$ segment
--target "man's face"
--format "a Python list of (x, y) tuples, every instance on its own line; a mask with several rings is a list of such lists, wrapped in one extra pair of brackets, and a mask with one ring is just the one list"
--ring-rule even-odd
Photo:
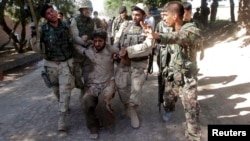
[(63, 20), (63, 16), (62, 15), (58, 13), (58, 19)]
[(91, 17), (91, 14), (92, 12), (90, 8), (81, 8), (81, 10), (80, 10), (82, 15), (86, 17)]
[(125, 11), (120, 14), (121, 19), (125, 19), (126, 15), (127, 17), (127, 12)]
[(48, 22), (54, 22), (58, 20), (58, 15), (57, 11), (56, 11), (52, 8), (48, 8), (45, 13), (45, 17)]
[(134, 10), (136, 11), (132, 11), (132, 19), (135, 24), (139, 25), (141, 21), (144, 21), (145, 15), (144, 16), (140, 10)]
[(106, 41), (102, 38), (98, 37), (95, 37), (93, 40), (94, 44), (94, 48), (98, 51), (102, 50), (104, 48), (105, 44)]
[(175, 23), (175, 17), (172, 13), (168, 12), (161, 12), (162, 19), (166, 24), (168, 26), (173, 27)]
[(183, 20), (186, 21), (190, 21), (191, 19), (192, 14), (192, 10), (185, 10), (183, 17)]

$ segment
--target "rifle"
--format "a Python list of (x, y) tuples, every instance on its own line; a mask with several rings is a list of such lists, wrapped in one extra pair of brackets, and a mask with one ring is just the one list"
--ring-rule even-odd
[(155, 47), (154, 49), (153, 47), (152, 52), (149, 56), (148, 66), (147, 70), (146, 81), (148, 77), (148, 74), (152, 74), (153, 72), (153, 64), (154, 56), (155, 52), (154, 54), (155, 50)]
[(165, 89), (165, 79), (162, 77), (166, 77), (167, 75), (165, 71), (166, 71), (168, 70), (163, 70), (166, 66), (167, 68), (170, 61), (170, 58), (169, 49), (167, 45), (165, 48), (163, 60), (161, 57), (162, 51), (162, 46), (158, 44), (157, 47), (158, 45), (159, 51), (159, 66), (158, 83), (158, 104), (159, 112), (161, 112), (161, 104), (162, 104), (164, 100), (163, 101), (163, 96)]

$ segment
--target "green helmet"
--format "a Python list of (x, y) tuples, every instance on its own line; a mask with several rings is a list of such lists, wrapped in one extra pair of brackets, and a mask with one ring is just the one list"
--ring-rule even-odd
[(93, 8), (92, 3), (90, 0), (82, 0), (79, 4), (79, 10), (83, 8), (90, 8), (92, 12)]

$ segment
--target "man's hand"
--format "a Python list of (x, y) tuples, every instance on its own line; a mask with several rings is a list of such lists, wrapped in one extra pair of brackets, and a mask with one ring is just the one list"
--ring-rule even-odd
[(147, 38), (159, 40), (160, 39), (160, 35), (159, 37), (158, 33), (156, 33), (152, 30), (154, 29), (146, 23), (144, 22), (140, 22), (140, 24), (144, 30), (143, 36), (147, 36)]

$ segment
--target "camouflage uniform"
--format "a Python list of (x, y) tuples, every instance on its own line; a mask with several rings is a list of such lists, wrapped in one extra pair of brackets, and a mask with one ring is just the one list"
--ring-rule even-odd
[[(84, 84), (87, 80), (88, 73), (90, 72), (90, 66), (91, 62), (90, 61), (86, 56), (83, 56), (76, 51), (84, 47), (88, 46), (89, 43), (91, 43), (92, 35), (93, 32), (96, 27), (100, 27), (102, 25), (98, 25), (90, 16), (91, 12), (93, 11), (92, 2), (89, 0), (82, 0), (79, 5), (79, 10), (81, 14), (72, 19), (71, 22), (70, 28), (71, 28), (75, 45), (74, 62), (73, 64), (74, 68), (73, 70), (75, 78), (75, 82), (76, 88), (80, 88), (81, 89), (81, 93), (80, 98), (84, 93)], [(86, 15), (82, 14), (82, 9), (86, 9), (90, 10), (88, 14), (90, 15)], [(85, 41), (82, 37), (84, 36), (88, 37)], [(81, 77), (84, 76), (83, 78)]]
[(57, 27), (51, 26), (49, 22), (42, 25), (40, 31), (41, 35), (40, 40), (35, 42), (34, 50), (35, 50), (41, 53), (44, 59), (43, 59), (45, 74), (47, 74), (47, 78), (59, 103), (59, 109), (60, 117), (58, 123), (58, 130), (66, 130), (65, 119), (67, 111), (68, 113), (71, 93), (72, 88), (74, 87), (74, 82), (73, 84), (74, 79), (72, 73), (71, 74), (73, 60), (72, 57), (74, 48), (73, 45), (73, 40), (71, 36), (69, 28), (66, 22), (60, 20)]
[[(139, 37), (143, 31), (142, 27), (134, 24), (133, 22), (129, 22), (127, 21), (122, 24), (120, 29), (117, 34), (117, 37), (119, 37), (117, 41), (114, 45), (118, 47), (118, 48), (125, 47), (129, 58), (131, 62), (130, 65), (123, 65), (122, 63), (118, 64), (115, 75), (116, 84), (119, 96), (127, 111), (128, 110), (130, 109), (130, 117), (131, 115), (131, 109), (133, 110), (137, 108), (141, 103), (141, 99), (140, 98), (143, 84), (144, 84), (146, 77), (145, 70), (147, 66), (148, 62), (148, 56), (152, 51), (152, 40), (148, 39), (145, 40), (145, 37)], [(128, 35), (135, 36), (128, 39), (130, 40), (131, 38), (131, 43), (130, 43), (126, 45), (124, 43), (126, 39), (125, 38), (126, 34), (128, 37)], [(133, 123), (130, 124), (135, 128), (139, 128), (133, 126)], [(131, 118), (131, 122), (133, 122), (132, 117)], [(134, 40), (139, 39), (136, 41)]]
[[(92, 19), (88, 17), (86, 21), (83, 21), (82, 18), (84, 18), (80, 15), (79, 14), (76, 18), (72, 19), (70, 27), (71, 27), (72, 32), (75, 44), (75, 46), (76, 50), (79, 48), (82, 48), (86, 46), (86, 41), (83, 41), (82, 37), (81, 39), (81, 36), (86, 35), (88, 36), (88, 40), (90, 40), (93, 32), (95, 28), (95, 24), (93, 20)], [(89, 59), (75, 51), (74, 56), (74, 70), (75, 82), (76, 87), (81, 89), (83, 94), (84, 86), (84, 84), (82, 84), (86, 81), (88, 72), (89, 72), (89, 67), (90, 63), (91, 63)], [(84, 80), (82, 77), (84, 74)]]
[(70, 35), (69, 28), (65, 22), (61, 21), (60, 23), (59, 21), (59, 25), (57, 28), (53, 27), (48, 23), (42, 25), (41, 30), (41, 39), (40, 39), (42, 46), (42, 54), (44, 58), (44, 66), (45, 70), (48, 74), (50, 80), (53, 85), (52, 87), (59, 101), (59, 111), (62, 112), (66, 112), (69, 108), (69, 103), (71, 90), (73, 87), (73, 77), (71, 73), (72, 65), (73, 59), (72, 61), (73, 47), (73, 41)]
[[(164, 94), (164, 90), (165, 91), (165, 93), (171, 92), (166, 90), (171, 89), (173, 88), (170, 82), (169, 84), (168, 81), (165, 81), (164, 73), (164, 68), (168, 67), (169, 65), (170, 60), (173, 55), (173, 45), (169, 44), (158, 44), (157, 47), (157, 52), (156, 50), (157, 56), (157, 64), (159, 69), (158, 78), (158, 96), (159, 104), (163, 103), (163, 96), (167, 94)], [(167, 33), (172, 32), (172, 27), (167, 26), (164, 22), (164, 21), (161, 20), (156, 26), (155, 32), (160, 33)], [(162, 105), (158, 105), (160, 106)], [(160, 108), (162, 107), (158, 107)]]
[(169, 67), (165, 69), (165, 80), (171, 83), (171, 87), (177, 87), (179, 92), (174, 92), (174, 89), (165, 89), (164, 102), (164, 109), (167, 111), (173, 111), (175, 106), (175, 95), (176, 93), (180, 95), (184, 108), (186, 120), (186, 136), (191, 140), (195, 139), (200, 138), (201, 134), (200, 130), (199, 119), (200, 106), (197, 100), (197, 71), (196, 56), (196, 52), (202, 40), (199, 29), (195, 25), (191, 23), (185, 23), (181, 28), (179, 32), (164, 33), (160, 34), (161, 36), (161, 44), (175, 44), (173, 48), (173, 54), (169, 63)]
[[(119, 30), (121, 25), (124, 21), (128, 21), (132, 19), (131, 18), (130, 16), (126, 16), (126, 18), (124, 20), (119, 16), (115, 18), (112, 24), (112, 30), (110, 31), (112, 31), (111, 35), (115, 40), (116, 38), (116, 34)], [(118, 37), (119, 39), (119, 36)]]

